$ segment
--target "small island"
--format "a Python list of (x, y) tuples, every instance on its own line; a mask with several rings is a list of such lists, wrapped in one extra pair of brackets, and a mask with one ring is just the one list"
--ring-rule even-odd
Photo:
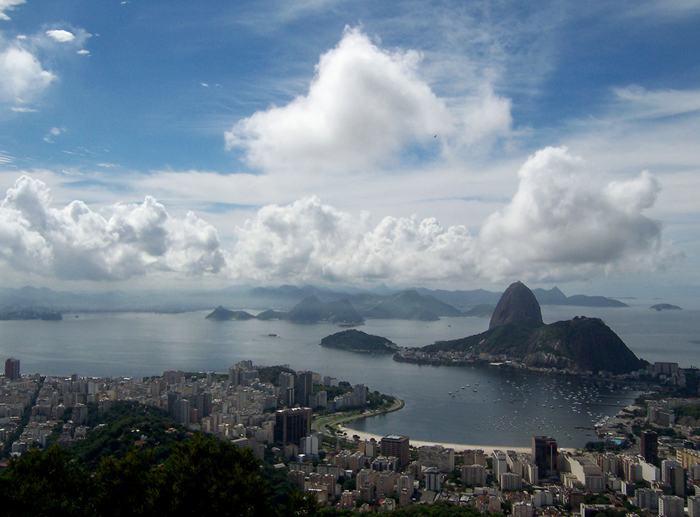
[(231, 321), (229, 320), (243, 321), (253, 319), (256, 317), (245, 311), (233, 311), (226, 309), (221, 306), (217, 306), (211, 313), (206, 316), (206, 319), (217, 321)]
[(679, 306), (666, 303), (659, 303), (661, 304), (656, 304), (651, 306), (650, 309), (658, 312), (670, 310), (681, 310), (683, 309)]
[(359, 353), (379, 354), (392, 353), (397, 352), (398, 346), (388, 339), (380, 336), (372, 335), (366, 333), (355, 329), (349, 329), (324, 337), (321, 341), (320, 345), (326, 347), (339, 349)]
[(16, 309), (0, 310), (0, 320), (34, 320), (55, 321), (59, 321), (63, 319), (62, 313), (53, 310), (34, 308), (22, 308), (20, 309)]

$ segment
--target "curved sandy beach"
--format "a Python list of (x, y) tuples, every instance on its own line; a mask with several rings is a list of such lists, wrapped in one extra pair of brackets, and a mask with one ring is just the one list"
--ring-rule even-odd
[[(410, 439), (411, 446), (418, 447), (428, 445), (440, 445), (447, 448), (452, 448), (459, 452), (466, 450), (482, 450), (486, 453), (491, 453), (495, 450), (512, 450), (518, 452), (527, 453), (531, 452), (531, 447), (500, 445), (486, 445), (464, 444), (418, 440)], [(383, 437), (376, 434), (359, 431), (340, 425), (336, 428), (346, 433), (349, 438), (355, 435), (359, 436), (361, 440), (368, 440), (372, 438), (378, 441)]]

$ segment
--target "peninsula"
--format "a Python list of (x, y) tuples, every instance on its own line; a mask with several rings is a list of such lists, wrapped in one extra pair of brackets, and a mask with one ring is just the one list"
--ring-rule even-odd
[(581, 317), (549, 324), (543, 324), (540, 306), (533, 292), (521, 282), (515, 282), (505, 291), (494, 311), (487, 332), (450, 341), (440, 341), (422, 348), (402, 349), (394, 355), (394, 360), (424, 364), (459, 365), (478, 362), (507, 362), (514, 366), (537, 369), (551, 369), (577, 373), (606, 373), (616, 375), (626, 374), (642, 369), (646, 366), (603, 321), (597, 318)]

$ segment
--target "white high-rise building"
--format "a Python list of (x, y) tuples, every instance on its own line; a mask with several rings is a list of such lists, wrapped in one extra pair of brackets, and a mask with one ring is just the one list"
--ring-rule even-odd
[(500, 450), (494, 450), (492, 455), (493, 465), (493, 473), (495, 479), (500, 480), (501, 475), (508, 472), (507, 467), (507, 463), (506, 456), (504, 452)]
[(314, 456), (318, 456), (319, 448), (319, 435), (314, 433), (308, 436), (302, 438), (300, 448), (304, 454)]

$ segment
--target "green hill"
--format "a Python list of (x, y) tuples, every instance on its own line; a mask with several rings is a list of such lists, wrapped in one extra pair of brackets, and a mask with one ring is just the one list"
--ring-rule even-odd
[(372, 335), (354, 329), (350, 329), (327, 336), (322, 339), (320, 345), (326, 347), (361, 353), (394, 353), (398, 348), (395, 344), (386, 338), (380, 336)]

